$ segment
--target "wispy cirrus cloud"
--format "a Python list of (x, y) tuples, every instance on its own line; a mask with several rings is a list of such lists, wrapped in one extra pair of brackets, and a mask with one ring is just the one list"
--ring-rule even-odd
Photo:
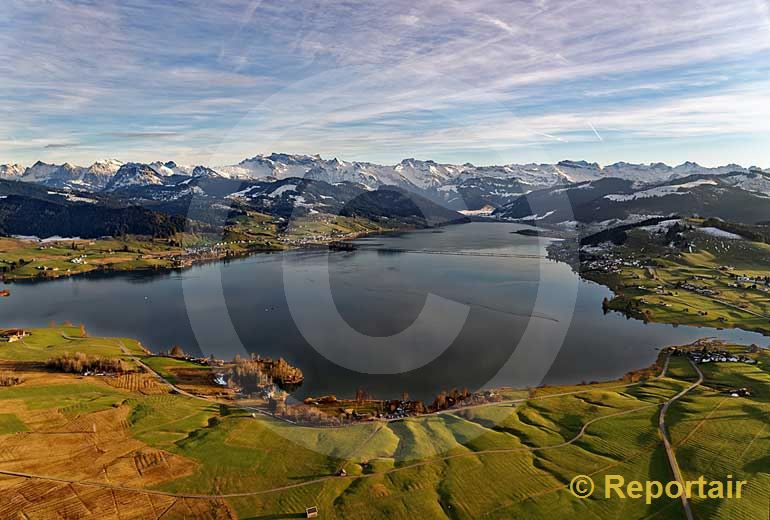
[(43, 148), (47, 150), (60, 149), (64, 149), (75, 148), (81, 145), (78, 143), (47, 143)]
[(768, 138), (766, 80), (770, 67), (770, 27), (765, 0), (675, 2), (666, 0), (593, 2), (478, 0), (360, 4), (264, 0), (196, 1), (185, 5), (139, 0), (99, 2), (7, 0), (0, 18), (0, 115), (7, 123), (0, 131), (0, 161), (30, 161), (63, 157), (83, 162), (114, 155), (140, 160), (171, 158), (179, 161), (221, 163), (276, 149), (394, 162), (404, 155), (484, 162), (561, 159), (566, 152), (602, 162), (625, 159), (624, 152), (648, 160), (703, 160), (703, 140), (724, 139), (724, 161), (770, 162), (770, 154), (758, 153), (757, 141)]
[(165, 131), (117, 131), (113, 132), (104, 132), (99, 135), (123, 139), (136, 139), (140, 140), (151, 139), (160, 139), (178, 137), (182, 136), (181, 132)]

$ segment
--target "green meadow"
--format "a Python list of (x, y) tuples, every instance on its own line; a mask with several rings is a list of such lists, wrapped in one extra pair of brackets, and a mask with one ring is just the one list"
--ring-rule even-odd
[(77, 326), (60, 326), (32, 329), (30, 334), (19, 341), (11, 343), (0, 343), (0, 360), (15, 361), (32, 361), (43, 362), (53, 357), (67, 353), (83, 352), (93, 356), (118, 357), (130, 361), (129, 357), (123, 353), (122, 346), (132, 355), (142, 355), (146, 354), (138, 341), (126, 338), (113, 338), (89, 337), (87, 331)]
[[(661, 238), (652, 236), (639, 228), (629, 232), (627, 241), (613, 250), (623, 259), (638, 260), (644, 265), (654, 263), (656, 267), (646, 268), (623, 266), (619, 273), (587, 272), (586, 276), (610, 287), (618, 295), (609, 302), (610, 309), (628, 313), (637, 318), (655, 322), (718, 328), (734, 328), (770, 334), (770, 291), (764, 286), (737, 282), (737, 276), (760, 277), (770, 276), (770, 266), (767, 260), (770, 254), (770, 244), (745, 240), (731, 240), (710, 236), (696, 229), (683, 234), (695, 246), (692, 251), (676, 252), (660, 243)], [(705, 294), (680, 286), (686, 284), (715, 292), (715, 294)], [(691, 222), (697, 226), (697, 220)]]
[[(151, 446), (194, 462), (194, 470), (187, 476), (166, 480), (155, 489), (176, 493), (221, 495), (240, 518), (289, 518), (302, 516), (306, 507), (318, 506), (323, 518), (578, 518), (680, 519), (684, 516), (680, 501), (661, 497), (648, 505), (643, 500), (604, 498), (604, 475), (621, 475), (627, 480), (659, 480), (668, 483), (672, 478), (657, 426), (662, 404), (693, 383), (698, 376), (686, 358), (673, 357), (666, 376), (633, 383), (618, 382), (545, 389), (528, 398), (526, 393), (510, 391), (511, 396), (521, 400), (389, 422), (368, 422), (340, 428), (307, 427), (290, 424), (230, 406), (170, 393), (144, 395), (108, 386), (96, 378), (73, 379), (68, 383), (21, 385), (0, 389), (0, 401), (13, 400), (32, 410), (57, 409), (74, 418), (115, 406), (130, 406), (127, 424), (131, 436)], [(753, 353), (758, 365), (730, 363), (703, 365), (704, 383), (669, 408), (667, 422), (677, 458), (686, 478), (743, 479), (750, 483), (742, 500), (694, 500), (692, 504), (696, 519), (763, 518), (770, 499), (770, 355)], [(120, 355), (115, 346), (127, 340), (92, 338), (81, 340), (66, 339), (78, 329), (35, 329), (23, 344), (0, 346), (0, 359), (42, 359), (52, 351), (89, 347), (101, 353)], [(567, 488), (575, 475), (590, 475), (597, 484), (593, 497), (576, 499)], [(26, 425), (13, 414), (0, 414), (0, 437), (26, 431)], [(148, 364), (161, 373), (179, 362), (165, 358), (147, 358)], [(751, 397), (729, 397), (728, 389), (751, 388)], [(18, 350), (26, 345), (31, 349), (23, 357)]]

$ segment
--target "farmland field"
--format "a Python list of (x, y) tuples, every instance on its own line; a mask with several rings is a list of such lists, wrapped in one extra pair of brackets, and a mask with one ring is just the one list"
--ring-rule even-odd
[(711, 236), (698, 230), (699, 219), (688, 219), (687, 223), (695, 227), (683, 233), (689, 248), (679, 251), (659, 242), (664, 239), (647, 230), (633, 229), (623, 244), (612, 248), (612, 253), (625, 262), (617, 272), (610, 273), (595, 271), (584, 272), (584, 276), (609, 286), (617, 294), (608, 304), (609, 309), (625, 312), (646, 321), (717, 328), (736, 328), (764, 333), (770, 333), (770, 287), (764, 283), (770, 275), (767, 259), (770, 252), (770, 245), (745, 239), (730, 239)]
[[(695, 372), (684, 358), (671, 357), (666, 377), (560, 388), (551, 387), (530, 393), (507, 391), (511, 401), (391, 422), (369, 422), (341, 428), (297, 426), (210, 401), (172, 393), (165, 386), (153, 394), (103, 378), (41, 372), (27, 363), (71, 346), (75, 328), (35, 330), (25, 341), (32, 349), (22, 356), (17, 345), (3, 353), (5, 364), (26, 360), (16, 368), (24, 382), (0, 391), (0, 470), (63, 479), (68, 482), (0, 475), (1, 515), (23, 513), (32, 519), (67, 510), (93, 519), (114, 516), (120, 504), (121, 518), (140, 518), (166, 510), (164, 518), (244, 518), (300, 515), (308, 506), (317, 505), (326, 518), (540, 518), (569, 514), (577, 518), (682, 518), (681, 502), (662, 498), (647, 506), (643, 500), (603, 499), (603, 479), (605, 474), (619, 474), (628, 479), (672, 479), (656, 424), (662, 404), (693, 383)], [(696, 518), (756, 518), (767, 512), (770, 391), (770, 355), (758, 353), (758, 365), (714, 364), (704, 368), (705, 382), (669, 409), (667, 420), (681, 468), (687, 477), (725, 479), (728, 475), (749, 481), (747, 496), (739, 501), (693, 501)], [(593, 499), (581, 500), (571, 495), (566, 486), (578, 474), (592, 475), (598, 487)], [(77, 347), (120, 356), (114, 346), (127, 340), (89, 338)], [(750, 386), (752, 397), (730, 398), (724, 389)], [(159, 358), (149, 363), (167, 376), (176, 362)], [(45, 487), (50, 492), (31, 502), (25, 498)], [(334, 476), (343, 468), (346, 476)]]
[(220, 233), (179, 233), (169, 238), (132, 237), (88, 239), (53, 237), (42, 242), (33, 237), (0, 237), (0, 274), (6, 280), (56, 278), (98, 271), (129, 271), (165, 269), (188, 265), (187, 261), (203, 260), (245, 255), (256, 252), (275, 251), (328, 242), (385, 230), (388, 227), (363, 218), (328, 215), (311, 215), (293, 218), (289, 226), (273, 217), (256, 212), (250, 212), (227, 222)]

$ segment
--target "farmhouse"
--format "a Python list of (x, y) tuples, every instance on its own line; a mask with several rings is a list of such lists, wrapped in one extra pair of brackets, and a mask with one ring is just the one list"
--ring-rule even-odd
[(16, 342), (29, 335), (29, 333), (22, 329), (7, 329), (5, 330), (0, 330), (0, 342)]

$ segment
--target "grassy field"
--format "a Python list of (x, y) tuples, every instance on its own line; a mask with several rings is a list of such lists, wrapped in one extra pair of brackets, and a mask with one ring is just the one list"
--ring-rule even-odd
[(61, 354), (80, 352), (106, 357), (121, 357), (130, 363), (130, 358), (124, 354), (122, 348), (134, 355), (142, 355), (147, 354), (138, 341), (127, 338), (92, 338), (87, 336), (87, 330), (74, 326), (57, 326), (31, 330), (29, 335), (19, 341), (11, 343), (0, 342), (0, 360), (15, 361), (43, 361)]
[(169, 238), (155, 238), (134, 236), (119, 238), (104, 238), (88, 240), (64, 240), (41, 242), (36, 240), (0, 237), (0, 274), (6, 280), (12, 280), (69, 276), (100, 270), (124, 271), (129, 270), (165, 269), (188, 266), (190, 262), (245, 255), (258, 252), (282, 250), (326, 243), (333, 240), (349, 239), (365, 234), (384, 231), (390, 228), (365, 219), (324, 214), (316, 214), (293, 218), (288, 222), (255, 211), (230, 220), (219, 235), (181, 233)]
[(4, 435), (28, 431), (26, 425), (14, 414), (6, 413), (4, 414), (0, 414), (0, 435)]
[[(705, 386), (684, 399), (676, 408), (677, 417), (670, 431), (685, 478), (695, 478), (703, 474), (709, 479), (723, 479), (726, 474), (749, 482), (745, 499), (729, 501), (700, 500), (694, 503), (694, 510), (700, 518), (767, 518), (770, 501), (770, 366), (770, 356), (765, 353), (760, 356), (761, 365), (727, 364), (704, 365)], [(728, 397), (724, 389), (749, 387), (753, 395), (750, 399)]]
[[(609, 304), (610, 309), (628, 313), (637, 318), (657, 322), (718, 328), (736, 328), (770, 334), (770, 287), (737, 281), (739, 275), (753, 278), (770, 276), (770, 245), (746, 240), (734, 240), (712, 236), (698, 230), (699, 220), (691, 220), (694, 229), (684, 232), (685, 240), (694, 247), (681, 251), (674, 250), (661, 243), (662, 238), (642, 229), (632, 230), (625, 244), (612, 248), (612, 254), (627, 261), (637, 261), (642, 265), (655, 264), (651, 267), (623, 266), (618, 273), (587, 272), (584, 276), (609, 286), (617, 294)], [(704, 294), (698, 290), (712, 290), (714, 294)]]
[[(683, 357), (672, 358), (666, 378), (649, 378), (634, 384), (621, 382), (548, 388), (531, 393), (509, 390), (510, 397), (526, 401), (491, 405), (386, 423), (373, 421), (343, 428), (300, 427), (208, 401), (162, 391), (150, 395), (114, 385), (109, 379), (18, 369), (24, 381), (19, 385), (0, 389), (0, 471), (16, 471), (107, 483), (135, 489), (112, 490), (0, 475), (0, 518), (23, 512), (28, 518), (45, 518), (67, 510), (85, 518), (136, 517), (191, 518), (289, 518), (302, 516), (306, 507), (318, 505), (322, 518), (639, 518), (682, 519), (681, 502), (662, 498), (647, 506), (643, 500), (603, 499), (603, 475), (620, 474), (627, 479), (672, 480), (657, 427), (661, 404), (691, 384), (697, 374)], [(696, 519), (764, 518), (770, 497), (770, 423), (770, 356), (759, 352), (756, 365), (731, 363), (704, 365), (705, 383), (670, 407), (666, 420), (684, 475), (724, 480), (728, 474), (750, 481), (747, 496), (739, 501), (694, 501)], [(50, 352), (72, 348), (74, 328), (34, 330), (25, 343), (38, 336), (27, 356), (0, 349), (2, 364), (42, 359)], [(566, 487), (577, 474), (591, 475), (598, 485), (594, 497), (583, 501), (572, 496)], [(158, 371), (171, 378), (184, 363), (166, 358), (144, 359)], [(124, 340), (88, 338), (89, 345), (103, 354)], [(217, 498), (195, 498), (141, 493), (142, 488), (175, 494), (246, 495)], [(731, 398), (726, 389), (751, 387), (751, 398)], [(334, 476), (341, 467), (348, 473), (345, 477)], [(47, 455), (55, 444), (55, 456)]]
[(344, 238), (349, 235), (382, 231), (387, 229), (366, 219), (355, 217), (348, 217), (336, 215), (321, 214), (317, 214), (293, 219), (286, 228), (286, 235), (290, 237), (317, 236), (329, 236), (337, 238)]
[(219, 386), (213, 383), (215, 374), (210, 366), (204, 366), (181, 359), (155, 356), (143, 356), (142, 362), (173, 384), (182, 390), (199, 396), (220, 397), (233, 396), (234, 390)]
[(150, 356), (143, 356), (142, 361), (154, 370), (172, 383), (178, 383), (179, 379), (177, 374), (179, 370), (193, 370), (207, 372), (211, 372), (211, 367), (199, 365), (185, 360), (168, 357)]
[(183, 249), (172, 244), (171, 240), (134, 237), (120, 239), (69, 240), (41, 243), (36, 241), (0, 237), (0, 268), (6, 279), (17, 279), (68, 276), (103, 269), (127, 270), (172, 267), (169, 257), (183, 253)]

